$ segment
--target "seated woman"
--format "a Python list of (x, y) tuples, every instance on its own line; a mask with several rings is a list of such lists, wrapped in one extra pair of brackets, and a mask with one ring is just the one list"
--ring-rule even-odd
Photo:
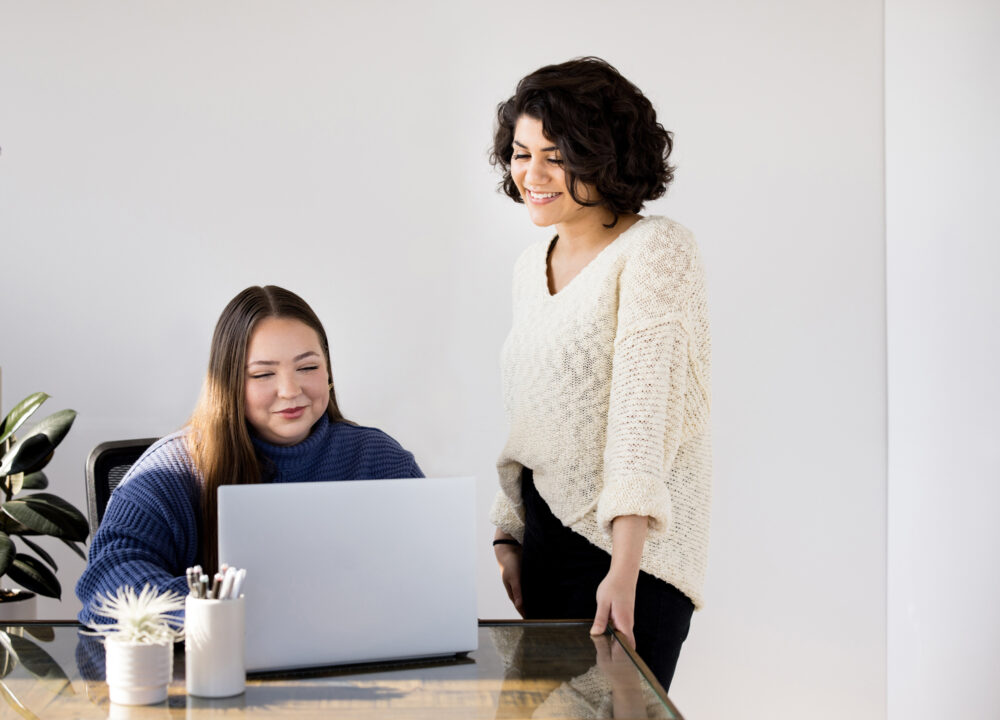
[(127, 585), (140, 588), (147, 583), (187, 595), (186, 568), (199, 564), (209, 573), (217, 567), (217, 490), (220, 485), (271, 482), (406, 478), (424, 476), (411, 454), (383, 431), (350, 423), (339, 412), (334, 390), (327, 337), (318, 317), (300, 297), (279, 287), (247, 287), (226, 306), (215, 328), (204, 389), (187, 427), (154, 443), (134, 465), (113, 495), (90, 547), (88, 564), (75, 591), (83, 606), (80, 622), (95, 622), (90, 606), (94, 597)]

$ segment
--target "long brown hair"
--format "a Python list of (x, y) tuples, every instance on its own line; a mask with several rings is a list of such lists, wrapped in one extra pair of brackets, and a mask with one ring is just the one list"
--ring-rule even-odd
[(260, 483), (264, 469), (252, 443), (245, 414), (245, 394), (247, 349), (250, 337), (258, 323), (265, 318), (275, 317), (297, 319), (313, 329), (318, 335), (329, 373), (330, 391), (326, 414), (333, 421), (344, 421), (337, 403), (333, 384), (328, 339), (318, 317), (303, 299), (288, 290), (275, 286), (253, 286), (244, 290), (231, 300), (220, 316), (213, 334), (208, 368), (201, 395), (189, 423), (188, 446), (194, 465), (202, 480), (200, 537), (203, 569), (210, 574), (217, 569), (217, 492), (220, 485)]

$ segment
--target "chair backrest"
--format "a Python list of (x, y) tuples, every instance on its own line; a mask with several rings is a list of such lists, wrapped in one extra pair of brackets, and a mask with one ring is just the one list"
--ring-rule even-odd
[(137, 439), (105, 442), (96, 446), (89, 455), (86, 466), (86, 485), (89, 520), (91, 535), (95, 534), (102, 519), (112, 492), (123, 479), (131, 467), (157, 438)]

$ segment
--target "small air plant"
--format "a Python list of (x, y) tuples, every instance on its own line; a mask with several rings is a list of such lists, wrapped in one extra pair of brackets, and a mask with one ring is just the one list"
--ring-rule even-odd
[(147, 583), (139, 594), (131, 587), (119, 587), (114, 594), (98, 595), (92, 603), (93, 614), (112, 622), (92, 625), (93, 633), (105, 639), (113, 638), (119, 642), (130, 642), (144, 644), (171, 644), (183, 638), (183, 619), (171, 614), (184, 608), (184, 597), (172, 590), (161, 592)]

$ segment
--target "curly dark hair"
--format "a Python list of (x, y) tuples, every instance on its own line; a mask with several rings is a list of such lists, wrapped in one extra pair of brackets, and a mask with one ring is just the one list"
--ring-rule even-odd
[[(657, 122), (654, 108), (642, 92), (607, 62), (597, 57), (581, 57), (560, 64), (544, 66), (520, 80), (513, 96), (497, 106), (497, 121), (490, 162), (502, 168), (503, 177), (498, 187), (516, 202), (524, 202), (511, 175), (514, 130), (519, 117), (526, 115), (541, 121), (544, 134), (559, 148), (566, 174), (569, 194), (579, 205), (607, 207), (614, 214), (613, 227), (620, 215), (640, 212), (646, 201), (662, 197), (673, 178), (674, 167), (667, 163), (672, 150), (672, 134)], [(583, 200), (577, 192), (578, 182), (593, 186), (601, 198), (593, 202)]]

